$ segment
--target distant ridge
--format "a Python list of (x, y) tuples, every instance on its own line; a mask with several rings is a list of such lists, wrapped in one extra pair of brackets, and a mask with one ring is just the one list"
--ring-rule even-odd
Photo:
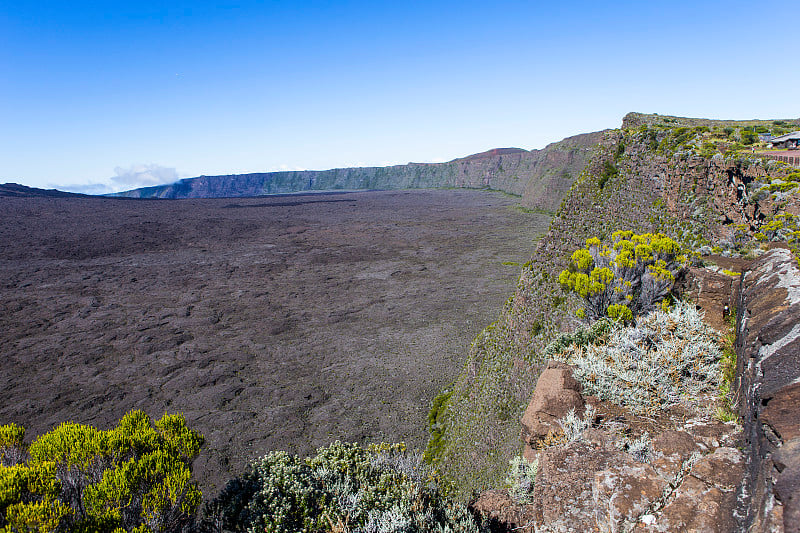
[(55, 189), (43, 189), (30, 187), (14, 183), (0, 184), (0, 197), (36, 198), (54, 198), (77, 197), (87, 198), (92, 196), (83, 194), (66, 192)]
[(540, 150), (526, 150), (519, 148), (497, 148), (444, 163), (414, 163), (384, 167), (367, 167), (345, 168), (316, 171), (294, 171), (208, 176), (184, 179), (169, 185), (147, 187), (109, 195), (118, 197), (179, 199), (184, 198), (250, 197), (264, 195), (311, 191), (416, 189), (425, 188), (465, 188), (497, 190), (521, 196), (525, 205), (554, 212), (574, 180), (584, 168), (595, 147), (602, 137), (603, 131), (573, 136), (552, 144)]

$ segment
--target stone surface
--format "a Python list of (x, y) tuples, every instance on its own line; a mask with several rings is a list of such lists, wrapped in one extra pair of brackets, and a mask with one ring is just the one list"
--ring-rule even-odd
[(741, 483), (744, 473), (744, 457), (740, 451), (734, 448), (720, 447), (710, 454), (705, 456), (696, 463), (692, 469), (691, 474), (709, 485), (715, 486), (721, 490), (728, 492), (734, 491)]
[(726, 493), (715, 486), (711, 486), (692, 476), (688, 476), (676, 492), (674, 499), (665, 507), (655, 523), (647, 527), (644, 531), (700, 533), (729, 533), (737, 530), (737, 524), (734, 518), (733, 513), (736, 501), (736, 495), (732, 492)]
[(785, 442), (800, 438), (800, 393), (800, 382), (783, 388), (776, 393), (774, 397), (770, 399), (761, 414), (761, 421), (766, 424)]
[(520, 505), (514, 502), (510, 497), (507, 490), (494, 489), (482, 492), (475, 502), (469, 506), (472, 510), (490, 523), (491, 532), (522, 531), (520, 532), (533, 531), (531, 525), (534, 519), (532, 505)]
[(796, 452), (800, 438), (800, 345), (800, 272), (795, 259), (787, 249), (774, 248), (757, 260), (744, 275), (739, 303), (740, 313), (737, 330), (737, 379), (738, 407), (744, 422), (748, 464), (747, 473), (737, 514), (743, 517), (742, 526), (754, 531), (772, 531), (780, 520), (785, 531), (800, 531), (800, 455)]
[(735, 306), (736, 301), (735, 296), (739, 283), (739, 278), (731, 276), (705, 268), (693, 268), (689, 269), (686, 276), (684, 293), (704, 312), (706, 322), (713, 327), (721, 331), (728, 329), (728, 315)]
[(652, 504), (660, 498), (664, 489), (667, 485), (667, 481), (656, 472), (649, 464), (631, 464), (632, 460), (626, 460), (621, 463), (612, 465), (609, 469), (594, 473), (593, 498), (593, 505), (595, 509), (598, 523), (604, 525), (606, 530), (614, 532), (621, 531), (625, 523), (636, 523), (638, 517), (644, 513)]
[(623, 452), (616, 450), (611, 451), (580, 442), (576, 442), (566, 447), (553, 447), (540, 455), (539, 472), (534, 493), (537, 522), (546, 524), (555, 530), (572, 528), (576, 531), (593, 531), (597, 522), (597, 511), (594, 504), (595, 480), (594, 472), (600, 472), (619, 465), (635, 466), (634, 462)]
[(572, 374), (572, 368), (562, 363), (551, 361), (539, 377), (531, 400), (521, 420), (522, 428), (522, 437), (528, 448), (533, 448), (550, 433), (558, 433), (561, 429), (556, 421), (567, 415), (570, 410), (574, 410), (579, 416), (583, 413), (585, 403), (581, 393), (581, 386)]
[(671, 430), (667, 430), (658, 435), (652, 442), (652, 447), (657, 457), (652, 462), (652, 466), (664, 477), (671, 480), (680, 472), (682, 464), (695, 452), (701, 451), (693, 437), (684, 431)]
[(773, 461), (778, 472), (774, 489), (776, 498), (782, 505), (785, 531), (800, 532), (800, 439), (795, 439), (783, 445), (773, 456)]

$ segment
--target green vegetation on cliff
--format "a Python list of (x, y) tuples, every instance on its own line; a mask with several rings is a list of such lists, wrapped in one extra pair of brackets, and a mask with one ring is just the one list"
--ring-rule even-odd
[(380, 444), (365, 447), (337, 442), (327, 447), (320, 448), (315, 456), (303, 459), (283, 452), (273, 452), (254, 462), (244, 476), (230, 482), (219, 497), (207, 506), (206, 513), (209, 522), (230, 531), (264, 531), (282, 533), (329, 531), (334, 532), (358, 531), (375, 533), (401, 531), (412, 533), (441, 532), (478, 533), (480, 529), (465, 505), (452, 502), (443, 497), (432, 472), (423, 464), (420, 456), (406, 452), (403, 444)]
[[(552, 355), (546, 348), (551, 342), (581, 326), (575, 314), (587, 302), (574, 293), (564, 299), (559, 274), (568, 269), (573, 251), (583, 248), (589, 238), (610, 239), (617, 230), (639, 234), (661, 234), (690, 251), (710, 253), (712, 242), (722, 254), (757, 254), (758, 245), (753, 236), (763, 221), (788, 209), (785, 205), (757, 194), (768, 176), (789, 176), (792, 170), (749, 151), (709, 149), (709, 142), (719, 136), (737, 135), (743, 128), (765, 126), (771, 121), (738, 122), (631, 114), (626, 117), (622, 129), (606, 132), (593, 156), (564, 199), (547, 235), (540, 241), (531, 260), (524, 266), (515, 294), (508, 301), (498, 321), (479, 334), (470, 349), (465, 366), (455, 383), (445, 409), (438, 409), (435, 445), (428, 448), (428, 455), (443, 474), (453, 480), (461, 495), (501, 485), (509, 460), (520, 453), (519, 422), (543, 366)], [(584, 273), (590, 282), (592, 269)], [(580, 271), (573, 260), (573, 273)]]

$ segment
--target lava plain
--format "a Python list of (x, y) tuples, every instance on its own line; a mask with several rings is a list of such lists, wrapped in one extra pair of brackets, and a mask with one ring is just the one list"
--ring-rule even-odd
[(499, 314), (539, 236), (546, 230), (550, 217), (517, 208), (517, 198), (486, 191), (432, 190), (428, 191), (351, 192), (208, 200), (137, 200), (106, 198), (0, 198), (0, 359), (0, 424), (15, 422), (26, 427), (27, 441), (67, 420), (109, 428), (129, 409), (142, 409), (156, 419), (165, 413), (183, 412), (190, 426), (206, 435), (206, 444), (195, 464), (195, 473), (208, 497), (244, 468), (247, 462), (273, 449), (306, 454), (335, 440), (362, 442), (405, 441), (412, 449), (425, 447), (427, 413), (432, 397), (456, 378), (473, 337)]

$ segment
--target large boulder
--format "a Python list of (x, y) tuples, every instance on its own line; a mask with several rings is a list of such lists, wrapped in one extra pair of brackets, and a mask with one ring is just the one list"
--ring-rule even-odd
[(569, 365), (554, 361), (550, 361), (538, 380), (531, 400), (521, 420), (522, 430), (522, 439), (525, 444), (525, 450), (524, 455), (526, 459), (533, 460), (537, 448), (548, 436), (559, 433), (562, 429), (556, 421), (566, 416), (572, 409), (579, 416), (583, 413), (585, 406), (581, 384), (572, 376), (573, 370)]

